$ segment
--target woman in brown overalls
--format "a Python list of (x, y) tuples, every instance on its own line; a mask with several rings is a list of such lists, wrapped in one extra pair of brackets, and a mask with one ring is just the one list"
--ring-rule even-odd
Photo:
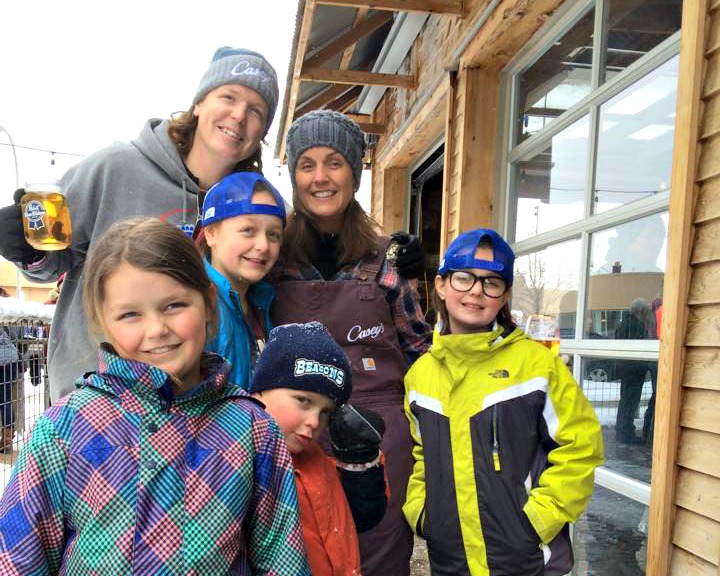
[(377, 235), (375, 223), (353, 197), (359, 186), (365, 147), (364, 135), (358, 126), (344, 115), (333, 111), (319, 110), (309, 113), (295, 121), (288, 132), (286, 145), (295, 212), (289, 219), (280, 259), (270, 279), (278, 287), (273, 311), (274, 324), (317, 320), (324, 323), (349, 356), (353, 371), (353, 390), (350, 402), (379, 412), (384, 418), (387, 430), (382, 444), (391, 491), (390, 501), (384, 519), (376, 528), (359, 536), (364, 576), (408, 576), (413, 539), (401, 511), (412, 466), (412, 442), (403, 409), (403, 376), (410, 364), (427, 349), (431, 341), (431, 329), (425, 321), (419, 305), (419, 297), (413, 282), (403, 278), (385, 254), (391, 239)]

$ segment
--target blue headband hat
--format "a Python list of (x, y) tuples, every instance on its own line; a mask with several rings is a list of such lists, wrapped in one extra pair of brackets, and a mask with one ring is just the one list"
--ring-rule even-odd
[[(261, 214), (275, 216), (281, 219), (284, 227), (286, 223), (286, 212), (283, 198), (277, 189), (261, 174), (254, 172), (235, 172), (225, 177), (209, 189), (205, 197), (203, 204), (202, 225), (204, 226), (240, 215)], [(276, 205), (272, 205), (252, 202), (252, 196), (259, 183), (273, 195)]]
[[(438, 274), (443, 275), (451, 271), (475, 268), (497, 272), (506, 283), (508, 287), (513, 285), (513, 270), (515, 258), (514, 252), (502, 237), (495, 230), (482, 228), (460, 234), (449, 246), (438, 268)], [(476, 259), (475, 254), (479, 244), (486, 237), (492, 245), (493, 260)]]

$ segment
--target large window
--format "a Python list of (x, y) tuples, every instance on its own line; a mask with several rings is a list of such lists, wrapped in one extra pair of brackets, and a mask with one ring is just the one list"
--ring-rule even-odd
[(682, 0), (568, 0), (554, 20), (544, 27), (505, 72), (504, 168), (501, 179), (504, 191), (503, 228), (518, 255), (512, 309), (520, 324), (536, 314), (554, 318), (560, 349), (602, 423), (606, 461), (598, 472), (593, 502), (575, 530), (577, 574), (614, 572), (609, 560), (620, 562), (633, 574), (644, 573), (644, 547), (650, 486), (655, 393), (667, 241), (669, 195), (676, 101)]

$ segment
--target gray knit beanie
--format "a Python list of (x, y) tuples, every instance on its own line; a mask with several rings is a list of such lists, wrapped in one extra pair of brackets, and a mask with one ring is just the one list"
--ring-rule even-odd
[(197, 92), (193, 100), (193, 105), (198, 103), (211, 91), (221, 86), (229, 84), (240, 84), (258, 92), (266, 102), (268, 109), (268, 114), (265, 126), (265, 135), (272, 122), (277, 106), (279, 95), (279, 91), (276, 72), (270, 63), (260, 53), (241, 48), (222, 47), (217, 49), (207, 70), (200, 81)]
[(295, 170), (299, 156), (308, 149), (315, 147), (329, 147), (341, 154), (351, 166), (354, 178), (355, 190), (359, 187), (366, 145), (364, 133), (356, 123), (343, 114), (332, 110), (314, 110), (295, 120), (288, 131), (286, 139), (286, 151), (290, 176), (294, 188), (296, 187), (295, 178)]

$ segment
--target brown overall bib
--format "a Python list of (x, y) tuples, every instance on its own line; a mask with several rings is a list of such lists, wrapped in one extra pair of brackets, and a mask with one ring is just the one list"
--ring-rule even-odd
[(322, 322), (345, 351), (351, 361), (353, 372), (351, 403), (372, 409), (381, 414), (385, 422), (386, 431), (381, 447), (386, 459), (386, 471), (390, 485), (391, 495), (385, 516), (378, 526), (359, 535), (363, 576), (408, 576), (413, 543), (412, 533), (406, 523), (401, 508), (405, 499), (408, 479), (413, 467), (412, 444), (408, 423), (403, 410), (404, 385), (403, 378), (407, 365), (401, 350), (388, 303), (376, 279), (384, 258), (384, 251), (378, 253), (373, 259), (358, 266), (361, 273), (358, 279), (333, 281), (311, 280), (280, 281), (273, 309), (273, 325), (314, 320)]

